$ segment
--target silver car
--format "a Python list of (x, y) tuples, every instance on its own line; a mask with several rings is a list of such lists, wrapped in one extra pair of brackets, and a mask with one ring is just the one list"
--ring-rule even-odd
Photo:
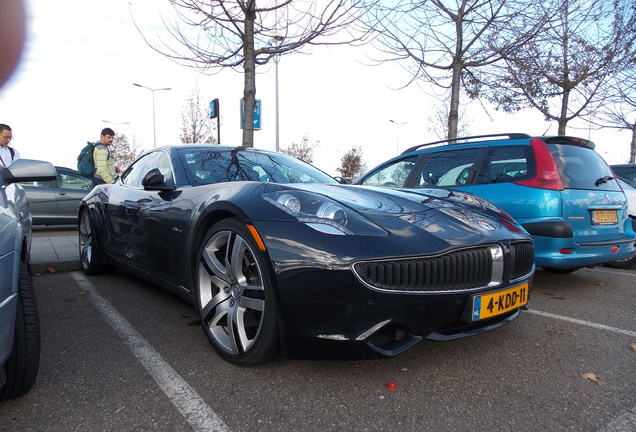
[(48, 181), (56, 178), (56, 171), (53, 165), (47, 162), (23, 159), (18, 159), (7, 168), (0, 166), (0, 400), (18, 397), (30, 390), (35, 381), (39, 367), (40, 345), (40, 335), (38, 309), (29, 269), (32, 219), (27, 205), (25, 191), (16, 183), (30, 181)]
[(27, 200), (32, 217), (34, 225), (61, 225), (77, 223), (79, 205), (82, 199), (93, 187), (91, 179), (82, 176), (75, 170), (63, 167), (56, 167), (58, 177), (50, 181), (33, 181), (22, 183), (27, 195)]

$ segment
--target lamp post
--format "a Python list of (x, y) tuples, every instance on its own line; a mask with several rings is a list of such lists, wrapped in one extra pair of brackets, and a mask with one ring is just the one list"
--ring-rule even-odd
[(279, 80), (278, 69), (280, 58), (280, 54), (275, 54), (274, 58), (275, 68), (275, 148), (276, 152), (279, 152), (280, 145), (279, 144)]
[(118, 126), (123, 125), (127, 125), (130, 123), (128, 122), (123, 122), (119, 123), (113, 122), (106, 120), (101, 120), (105, 123), (107, 123), (113, 125), (115, 129), (115, 134), (118, 135)]
[(137, 83), (133, 83), (134, 86), (140, 87), (148, 90), (152, 92), (152, 97), (153, 119), (153, 147), (156, 147), (156, 133), (155, 112), (155, 91), (171, 90), (171, 88), (161, 88), (153, 89), (142, 85)]
[(396, 153), (399, 154), (399, 150), (400, 132), (400, 126), (407, 124), (407, 122), (405, 122), (399, 123), (391, 119), (389, 119), (389, 121), (397, 126), (397, 136), (396, 149)]

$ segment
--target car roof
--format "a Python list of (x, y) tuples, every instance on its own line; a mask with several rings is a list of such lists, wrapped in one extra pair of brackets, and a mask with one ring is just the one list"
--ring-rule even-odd
[(211, 144), (176, 144), (172, 145), (167, 145), (156, 148), (161, 149), (162, 148), (169, 151), (176, 149), (210, 149), (224, 151), (238, 150), (245, 151), (249, 151), (261, 153), (278, 153), (270, 150), (250, 147), (234, 146)]
[(549, 144), (565, 144), (574, 145), (594, 149), (595, 145), (592, 141), (572, 136), (532, 136), (522, 133), (502, 133), (500, 134), (495, 134), (471, 136), (442, 140), (417, 145), (405, 150), (402, 154), (413, 152), (429, 146), (439, 147), (449, 145), (478, 144), (482, 143), (495, 144), (500, 144), (512, 140), (528, 140), (532, 138), (537, 138), (542, 140)]

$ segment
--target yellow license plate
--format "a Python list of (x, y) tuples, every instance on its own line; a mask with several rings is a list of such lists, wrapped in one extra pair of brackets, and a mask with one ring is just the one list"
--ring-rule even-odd
[(476, 321), (488, 318), (505, 313), (518, 308), (526, 304), (529, 298), (529, 289), (528, 282), (524, 284), (505, 290), (487, 294), (473, 296), (473, 309), (472, 320)]
[(592, 210), (592, 216), (593, 224), (613, 224), (618, 223), (618, 215), (616, 210)]

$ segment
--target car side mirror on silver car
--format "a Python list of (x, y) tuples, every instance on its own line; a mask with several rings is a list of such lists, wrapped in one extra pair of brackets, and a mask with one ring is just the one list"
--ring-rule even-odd
[(55, 180), (57, 177), (57, 172), (54, 166), (49, 162), (37, 160), (23, 159), (18, 159), (12, 163), (9, 167), (0, 167), (0, 184), (7, 185), (14, 183), (36, 181), (46, 181)]

